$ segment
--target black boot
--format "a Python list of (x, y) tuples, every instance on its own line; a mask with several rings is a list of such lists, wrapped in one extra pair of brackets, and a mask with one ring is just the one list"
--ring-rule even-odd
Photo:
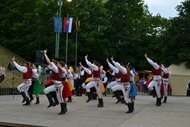
[(59, 102), (57, 98), (56, 92), (54, 91), (49, 94), (52, 96), (56, 106), (57, 104), (58, 106)]
[(103, 99), (98, 99), (98, 103), (97, 107), (100, 108), (100, 107), (104, 107), (103, 103)]
[(28, 97), (27, 96), (26, 103), (22, 105), (25, 105), (23, 106), (30, 105), (30, 101)]
[(120, 91), (118, 91), (120, 99), (121, 99), (121, 103), (124, 104), (126, 104), (126, 102), (125, 102), (123, 93), (120, 89)]
[(26, 92), (22, 92), (19, 94), (21, 94), (23, 98), (22, 103), (24, 103), (26, 101), (27, 97), (25, 93)]
[(68, 97), (68, 101), (66, 102), (72, 102), (72, 97), (70, 97), (72, 96)]
[(164, 99), (163, 103), (166, 103), (167, 101), (167, 97), (164, 97)]
[(64, 103), (65, 108), (65, 112), (69, 111), (68, 110), (67, 107), (67, 103)]
[(28, 101), (32, 102), (34, 99), (32, 94), (30, 92), (29, 94), (30, 100)]
[(154, 99), (157, 95), (155, 88), (156, 87), (153, 87), (152, 94), (152, 95)]
[(23, 96), (23, 102), (22, 100), (23, 104), (25, 101), (26, 103), (22, 105), (30, 105), (30, 101), (28, 97), (26, 96), (25, 92), (21, 92), (22, 98)]
[(132, 104), (130, 103), (127, 104), (128, 108), (128, 111), (125, 113), (132, 113), (133, 112), (132, 109)]
[(161, 98), (157, 98), (156, 104), (157, 106), (161, 106)]
[(134, 110), (134, 102), (131, 103), (131, 109), (133, 113)]
[(86, 94), (88, 98), (86, 102), (87, 104), (91, 99), (91, 93), (90, 92), (86, 92)]
[(40, 103), (39, 98), (40, 97), (36, 97), (36, 103), (34, 104), (39, 104)]
[(59, 115), (64, 115), (66, 111), (65, 110), (65, 103), (60, 103), (61, 111), (61, 112), (57, 114)]
[(46, 95), (48, 99), (49, 103), (50, 104), (46, 107), (48, 108), (54, 106), (56, 106), (56, 104), (54, 103), (52, 98), (50, 94), (49, 93), (47, 94)]
[(92, 99), (91, 97), (92, 100), (97, 100), (97, 94), (95, 93), (90, 94), (92, 95)]
[(121, 98), (119, 92), (120, 91), (115, 91), (113, 92), (115, 97), (116, 97), (117, 101), (114, 103), (117, 104), (120, 102), (121, 102)]

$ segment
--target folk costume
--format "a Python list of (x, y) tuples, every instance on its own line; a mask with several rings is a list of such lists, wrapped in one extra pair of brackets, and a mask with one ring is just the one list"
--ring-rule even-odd
[(123, 87), (121, 83), (121, 79), (122, 75), (118, 68), (117, 68), (110, 63), (108, 59), (107, 60), (108, 66), (112, 69), (114, 74), (114, 78), (115, 80), (110, 82), (107, 86), (107, 89), (111, 89), (114, 95), (112, 96), (115, 97), (116, 97), (117, 101), (116, 103), (115, 101), (116, 104), (123, 101), (122, 97), (123, 99), (123, 94), (122, 90), (124, 91)]
[(86, 86), (86, 92), (89, 93), (90, 93), (90, 88), (95, 87), (96, 89), (96, 90), (98, 97), (98, 103), (97, 107), (100, 108), (100, 107), (104, 107), (103, 102), (103, 96), (101, 90), (100, 83), (100, 79), (101, 75), (100, 68), (96, 65), (92, 63), (89, 61), (88, 60), (86, 55), (85, 58), (86, 63), (90, 68), (91, 70), (92, 68), (92, 74), (93, 80), (89, 82)]
[(63, 113), (66, 113), (68, 111), (67, 106), (67, 102), (69, 102), (65, 99), (71, 97), (72, 95), (70, 87), (67, 80), (68, 74), (69, 74), (67, 68), (62, 60), (61, 62), (60, 60), (60, 64), (59, 62), (58, 66), (61, 71), (61, 75), (62, 83), (64, 88), (62, 92), (62, 97), (64, 101), (63, 106), (64, 106), (63, 111)]
[(23, 83), (17, 86), (17, 88), (19, 92), (22, 96), (23, 98), (23, 102), (22, 100), (23, 104), (25, 101), (26, 103), (22, 105), (30, 105), (30, 103), (28, 95), (28, 90), (32, 83), (31, 78), (32, 80), (32, 70), (30, 66), (29, 67), (29, 63), (26, 62), (24, 65), (25, 66), (22, 66), (15, 62), (15, 61), (14, 57), (12, 60), (14, 65), (19, 71), (23, 73), (23, 77), (24, 81)]
[(132, 68), (131, 67), (130, 74), (130, 90), (129, 97), (131, 98), (132, 110), (133, 112), (134, 110), (134, 105), (135, 97), (137, 96), (136, 85), (134, 83), (134, 78), (136, 74), (135, 70)]
[[(80, 76), (83, 83), (82, 84), (83, 89), (87, 90), (86, 89), (86, 85), (93, 80), (92, 75), (92, 71), (88, 68), (85, 67), (80, 63), (79, 62), (81, 70), (80, 72)], [(93, 89), (96, 87), (93, 86), (89, 89), (91, 90), (86, 91), (86, 95), (88, 98), (86, 101), (87, 104), (90, 100), (91, 102), (91, 99), (96, 100), (97, 98), (97, 94), (93, 92), (95, 92), (97, 91)]]
[(32, 71), (32, 76), (33, 90), (33, 94), (36, 95), (36, 103), (34, 104), (39, 104), (40, 102), (38, 94), (39, 94), (43, 92), (43, 88), (41, 83), (39, 79), (40, 76), (37, 69), (35, 65), (33, 63), (32, 68), (33, 68)]
[(166, 103), (167, 102), (168, 92), (172, 91), (171, 90), (171, 87), (169, 83), (169, 78), (171, 74), (168, 68), (164, 67), (163, 68), (162, 79), (161, 90), (161, 94), (162, 92), (164, 96), (164, 100), (163, 103)]
[(153, 79), (148, 86), (148, 89), (152, 91), (155, 89), (157, 98), (156, 101), (156, 105), (159, 106), (162, 104), (161, 101), (160, 85), (161, 81), (161, 76), (162, 70), (161, 66), (160, 66), (155, 62), (150, 59), (150, 57), (149, 59), (145, 53), (145, 57), (150, 65), (153, 65), (151, 66), (155, 69), (152, 70)]
[(61, 75), (61, 71), (58, 67), (58, 65), (57, 67), (58, 63), (57, 61), (51, 62), (46, 54), (47, 50), (44, 50), (44, 55), (46, 60), (49, 65), (48, 66), (52, 72), (50, 76), (50, 80), (51, 78), (52, 80), (54, 84), (55, 85), (52, 85), (44, 89), (44, 93), (45, 93), (49, 101), (50, 105), (50, 106), (54, 106), (56, 105), (53, 101), (50, 94), (49, 93), (53, 91), (56, 91), (58, 101), (59, 101), (61, 109), (61, 112), (58, 114), (61, 115), (65, 114), (66, 110), (65, 107), (66, 107), (64, 102), (63, 95), (62, 97), (64, 87), (62, 83)]
[(121, 65), (120, 63), (116, 62), (112, 59), (112, 61), (114, 65), (114, 66), (118, 68), (122, 75), (121, 80), (122, 86), (121, 88), (123, 92), (125, 102), (128, 107), (128, 111), (125, 113), (132, 113), (134, 108), (131, 102), (131, 99), (129, 95), (130, 93), (130, 69), (127, 67)]

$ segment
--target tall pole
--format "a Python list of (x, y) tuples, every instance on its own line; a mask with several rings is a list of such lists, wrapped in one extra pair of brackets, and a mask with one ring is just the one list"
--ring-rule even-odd
[[(68, 34), (69, 34), (67, 30), (66, 35), (66, 57), (65, 55), (66, 59), (65, 61), (67, 65), (68, 61)], [(69, 14), (67, 12), (67, 18), (69, 18)], [(66, 1), (71, 2), (73, 0), (68, 0)]]
[[(55, 47), (55, 58), (58, 58), (58, 46), (57, 48), (58, 42), (58, 32), (56, 32), (56, 36)], [(58, 16), (58, 10), (56, 15)]]
[[(68, 59), (67, 61), (68, 55), (68, 32), (66, 32), (66, 60), (65, 61), (67, 65)], [(67, 18), (69, 18), (69, 14), (67, 12)]]
[(61, 10), (63, 3), (63, 1), (61, 0), (58, 1), (59, 9), (59, 13), (58, 20), (59, 18), (58, 22), (59, 21), (58, 25), (58, 29), (57, 42), (57, 54), (56, 55), (58, 59), (59, 56), (59, 49), (60, 35), (60, 30), (62, 26), (61, 23), (61, 19), (60, 21), (61, 17)]
[(77, 66), (77, 54), (78, 50), (77, 52), (78, 46), (78, 17), (76, 17), (76, 46), (75, 59), (75, 66)]
[(68, 51), (68, 32), (66, 32), (66, 65), (67, 63)]

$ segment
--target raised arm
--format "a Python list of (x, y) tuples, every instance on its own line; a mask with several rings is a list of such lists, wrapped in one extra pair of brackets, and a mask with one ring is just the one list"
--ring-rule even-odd
[[(85, 72), (90, 75), (91, 75), (92, 71), (91, 73), (91, 70), (85, 67), (80, 63), (79, 62), (80, 66), (84, 69), (84, 72)], [(81, 71), (81, 76), (83, 76), (85, 74), (82, 72)]]
[(98, 67), (94, 64), (92, 64), (89, 60), (88, 62), (88, 58), (87, 60), (88, 56), (85, 56), (85, 59), (86, 63), (92, 70), (97, 71), (98, 69)]
[(115, 73), (119, 73), (119, 69), (115, 67), (110, 63), (108, 59), (106, 60), (108, 64), (108, 65), (113, 71)]
[(12, 61), (14, 65), (20, 72), (25, 73), (27, 72), (27, 68), (24, 66), (20, 66), (16, 61), (15, 63), (15, 58), (12, 58)]
[(59, 64), (58, 63), (58, 67), (64, 75), (68, 75), (66, 74), (68, 73), (66, 69)]
[(145, 57), (149, 63), (150, 64), (155, 68), (153, 69), (159, 69), (160, 66), (152, 60), (149, 58), (148, 57), (146, 53), (145, 56)]
[(120, 70), (122, 74), (127, 74), (127, 69), (125, 67), (121, 66), (122, 65), (118, 62), (115, 62), (112, 57), (111, 59), (115, 67), (117, 67), (119, 70), (119, 72)]
[(44, 50), (44, 56), (46, 60), (47, 63), (51, 66), (53, 66), (51, 61), (50, 60), (47, 55), (47, 50), (48, 49)]

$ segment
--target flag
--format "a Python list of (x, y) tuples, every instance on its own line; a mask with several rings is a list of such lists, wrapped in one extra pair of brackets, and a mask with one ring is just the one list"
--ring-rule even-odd
[(79, 31), (80, 29), (80, 21), (78, 20), (76, 20), (76, 31)]
[(72, 27), (72, 22), (73, 18), (71, 17), (69, 18), (64, 18), (64, 32), (69, 33), (71, 33)]
[(54, 32), (62, 32), (62, 18), (57, 17), (59, 16), (54, 16)]

